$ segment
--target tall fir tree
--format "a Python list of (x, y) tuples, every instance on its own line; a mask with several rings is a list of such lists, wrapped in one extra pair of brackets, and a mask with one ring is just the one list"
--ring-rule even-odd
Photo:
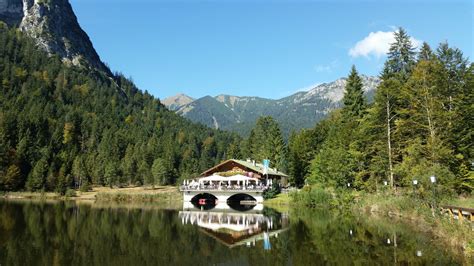
[[(389, 50), (388, 57), (381, 75), (382, 81), (376, 93), (373, 114), (371, 117), (377, 120), (371, 123), (375, 126), (383, 126), (385, 133), (380, 132), (380, 136), (385, 135), (385, 145), (386, 152), (378, 151), (374, 153), (379, 155), (386, 154), (386, 161), (388, 177), (391, 187), (394, 188), (396, 182), (394, 172), (394, 165), (400, 161), (400, 152), (396, 132), (396, 120), (399, 119), (401, 114), (399, 113), (402, 103), (400, 100), (400, 89), (409, 77), (415, 64), (415, 50), (410, 37), (403, 28), (399, 28), (394, 34), (395, 40), (391, 45)], [(373, 149), (379, 149), (384, 146), (374, 146)]]
[(417, 60), (419, 61), (417, 62), (424, 61), (429, 61), (435, 59), (436, 57), (434, 53), (428, 43), (424, 42), (423, 43), (418, 54)]
[(343, 108), (343, 114), (347, 117), (345, 118), (354, 119), (361, 118), (365, 111), (367, 106), (366, 101), (364, 94), (362, 81), (357, 71), (355, 66), (353, 65), (350, 73), (348, 77), (347, 82), (345, 89), (343, 100), (344, 107)]
[(287, 171), (287, 148), (282, 135), (279, 125), (272, 117), (265, 116), (259, 118), (256, 123), (250, 134), (247, 145), (252, 159), (259, 161), (265, 159), (269, 159), (274, 167), (282, 171)]
[(404, 81), (408, 78), (415, 63), (415, 57), (416, 55), (415, 48), (410, 37), (407, 33), (403, 28), (399, 28), (398, 30), (394, 32), (394, 37), (395, 41), (391, 45), (388, 54), (388, 58), (386, 62), (385, 67), (384, 74), (389, 76), (389, 77), (394, 75), (398, 78)]

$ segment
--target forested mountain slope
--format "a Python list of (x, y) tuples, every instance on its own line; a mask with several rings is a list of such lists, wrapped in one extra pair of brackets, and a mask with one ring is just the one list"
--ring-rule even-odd
[[(346, 82), (346, 78), (342, 78), (335, 81), (318, 85), (307, 91), (302, 91), (281, 99), (276, 100), (257, 97), (243, 97), (227, 95), (219, 95), (215, 97), (206, 96), (193, 101), (189, 101), (190, 97), (182, 94), (165, 99), (164, 102), (171, 110), (176, 110), (177, 113), (193, 121), (212, 127), (236, 132), (244, 136), (248, 136), (253, 126), (260, 116), (271, 116), (280, 124), (284, 135), (288, 138), (290, 131), (298, 131), (304, 128), (311, 128), (319, 121), (325, 118), (333, 110), (342, 106), (342, 99)], [(380, 80), (376, 77), (361, 76), (364, 90), (368, 99), (371, 100)], [(177, 105), (176, 102), (182, 102), (182, 105)]]
[(32, 190), (56, 190), (62, 192), (69, 187), (92, 184), (115, 185), (154, 183), (166, 184), (173, 183), (180, 177), (197, 173), (225, 158), (228, 144), (236, 139), (232, 134), (218, 131), (194, 124), (168, 110), (154, 97), (137, 89), (133, 83), (120, 75), (111, 78), (103, 72), (64, 64), (60, 56), (50, 56), (43, 50), (38, 48), (36, 41), (15, 28), (8, 28), (6, 24), (0, 22), (0, 190), (18, 190), (26, 188)]

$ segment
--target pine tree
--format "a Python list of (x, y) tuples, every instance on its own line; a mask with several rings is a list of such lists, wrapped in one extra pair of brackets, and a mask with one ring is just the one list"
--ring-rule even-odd
[[(21, 183), (21, 173), (19, 167), (15, 165), (10, 165), (12, 166), (9, 166), (1, 182), (3, 186), (6, 191), (14, 191), (18, 189), (20, 187)], [(2, 178), (1, 176), (0, 179)]]
[(332, 118), (332, 125), (327, 138), (324, 142), (320, 151), (311, 163), (308, 179), (309, 184), (319, 184), (325, 186), (346, 187), (348, 183), (353, 183), (355, 175), (353, 171), (354, 165), (354, 161), (349, 151), (349, 147), (352, 140), (350, 136), (353, 133), (344, 121), (340, 112), (336, 112)]
[(402, 160), (398, 166), (397, 171), (402, 178), (405, 178), (404, 184), (410, 184), (412, 178), (418, 175), (420, 171), (419, 167), (422, 165), (426, 172), (435, 171), (442, 171), (446, 173), (444, 177), (453, 175), (446, 167), (447, 163), (452, 160), (453, 151), (447, 143), (447, 135), (445, 130), (448, 126), (447, 112), (443, 109), (443, 98), (437, 85), (441, 66), (437, 60), (422, 60), (416, 66), (406, 84), (402, 87), (400, 96), (407, 102), (398, 112), (404, 115), (397, 122), (397, 130), (399, 135), (403, 136), (403, 139), (399, 141), (402, 155)]
[(465, 77), (467, 69), (467, 59), (465, 59), (462, 52), (458, 49), (449, 47), (448, 42), (440, 43), (436, 53), (437, 57), (444, 69), (443, 73), (441, 73), (443, 77), (442, 81), (445, 81), (439, 86), (444, 89), (443, 94), (449, 102), (447, 106), (448, 111), (454, 116), (454, 112), (455, 106), (457, 102), (457, 96), (462, 93), (463, 88), (464, 84), (463, 79)]
[(410, 37), (403, 28), (399, 28), (394, 34), (395, 42), (391, 44), (389, 51), (384, 73), (390, 77), (394, 75), (403, 81), (404, 81), (408, 78), (415, 63), (415, 58), (416, 52)]
[(361, 118), (365, 111), (366, 107), (366, 101), (364, 97), (364, 94), (362, 81), (354, 65), (353, 65), (350, 73), (348, 77), (343, 99), (344, 106), (343, 113), (346, 118), (350, 120), (354, 119)]
[(282, 171), (287, 171), (287, 149), (279, 125), (272, 117), (267, 116), (265, 117), (260, 117), (257, 121), (255, 126), (251, 132), (248, 141), (248, 145), (249, 153), (252, 157), (251, 158), (257, 161), (261, 161), (264, 159), (269, 159), (274, 167)]
[[(394, 167), (395, 161), (398, 157), (399, 150), (393, 149), (399, 145), (394, 146), (394, 142), (399, 140), (395, 134), (396, 130), (396, 125), (395, 120), (401, 118), (399, 111), (403, 103), (400, 99), (400, 89), (409, 77), (411, 73), (412, 69), (415, 64), (415, 51), (411, 39), (403, 28), (399, 28), (395, 33), (395, 42), (391, 45), (385, 65), (381, 75), (382, 81), (376, 93), (373, 114), (371, 117), (378, 121), (371, 123), (375, 126), (379, 126), (383, 125), (385, 127), (386, 153), (388, 173), (388, 177), (390, 181), (390, 185), (393, 189), (395, 185)], [(374, 154), (384, 154), (385, 152), (378, 151)], [(376, 146), (379, 149), (383, 146)]]
[(48, 163), (47, 159), (43, 157), (36, 163), (29, 176), (27, 182), (27, 187), (29, 190), (34, 191), (44, 190), (46, 185), (46, 176), (48, 169)]
[(436, 57), (428, 43), (424, 42), (423, 42), (422, 46), (418, 54), (418, 59), (417, 57), (418, 62), (423, 61), (429, 61), (435, 59)]
[(171, 178), (169, 168), (166, 161), (160, 158), (156, 158), (153, 163), (151, 172), (151, 176), (148, 180), (148, 184), (154, 187), (154, 185), (158, 184), (163, 185), (170, 184), (171, 182)]

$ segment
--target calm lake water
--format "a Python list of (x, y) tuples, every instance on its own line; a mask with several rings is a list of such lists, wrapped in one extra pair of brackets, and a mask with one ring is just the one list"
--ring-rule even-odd
[(406, 226), (388, 221), (368, 221), (364, 219), (322, 211), (299, 210), (291, 211), (291, 215), (259, 206), (243, 212), (230, 209), (214, 209), (202, 211), (191, 206), (184, 206), (178, 210), (165, 210), (149, 205), (126, 208), (60, 202), (50, 203), (0, 201), (0, 265), (273, 265), (395, 265), (455, 265), (459, 263), (452, 255), (436, 246), (430, 237), (415, 232)]

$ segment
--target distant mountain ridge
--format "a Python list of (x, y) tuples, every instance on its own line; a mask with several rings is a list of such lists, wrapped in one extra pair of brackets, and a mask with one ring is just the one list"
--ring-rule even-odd
[[(299, 130), (303, 128), (312, 128), (317, 122), (326, 117), (329, 112), (341, 106), (341, 101), (343, 97), (346, 83), (346, 78), (342, 78), (335, 81), (318, 85), (307, 91), (301, 91), (287, 97), (276, 100), (257, 97), (245, 97), (226, 95), (219, 95), (214, 97), (208, 96), (193, 100), (189, 96), (182, 94), (167, 98), (162, 101), (168, 108), (193, 121), (199, 123), (218, 129), (234, 131), (244, 136), (247, 136), (256, 120), (261, 116), (271, 116), (279, 122), (285, 135), (288, 136), (292, 130)], [(376, 77), (361, 75), (367, 98), (371, 100), (374, 92), (381, 81)]]

